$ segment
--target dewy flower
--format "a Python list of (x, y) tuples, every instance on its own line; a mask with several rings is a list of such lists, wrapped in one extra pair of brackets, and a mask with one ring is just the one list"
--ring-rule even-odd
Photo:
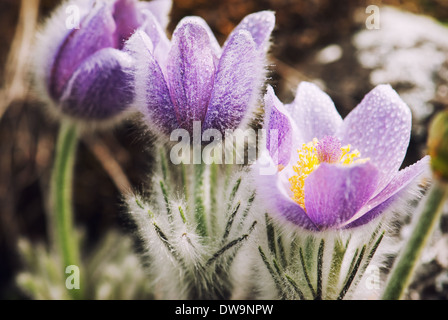
[[(36, 49), (36, 83), (57, 108), (59, 113), (76, 119), (91, 120), (102, 120), (109, 119), (119, 114), (127, 108), (133, 99), (134, 93), (129, 71), (133, 66), (133, 61), (130, 55), (123, 50), (125, 42), (135, 30), (143, 26), (148, 17), (156, 17), (164, 28), (168, 22), (167, 16), (171, 7), (171, 0), (154, 0), (150, 2), (131, 0), (81, 0), (79, 1), (66, 1), (57, 9), (44, 26), (38, 37)], [(79, 25), (74, 24), (79, 17)]]
[(135, 76), (136, 96), (135, 104), (145, 117), (149, 128), (154, 132), (159, 132), (168, 137), (174, 129), (184, 129), (191, 133), (193, 129), (193, 123), (200, 121), (202, 130), (215, 129), (222, 133), (227, 129), (236, 129), (246, 120), (258, 97), (264, 80), (266, 52), (269, 46), (269, 39), (275, 23), (275, 17), (272, 12), (264, 11), (247, 15), (231, 33), (222, 48), (217, 41), (209, 27), (204, 20), (198, 17), (186, 17), (179, 22), (170, 41), (155, 21), (147, 32), (137, 31), (129, 41), (129, 50), (135, 58), (137, 67)]
[(271, 167), (275, 167), (274, 174), (258, 176), (257, 188), (261, 199), (264, 199), (268, 209), (287, 220), (308, 230), (345, 229), (364, 225), (384, 213), (400, 196), (401, 192), (427, 170), (429, 157), (425, 157), (412, 166), (399, 170), (406, 153), (410, 138), (411, 126), (411, 113), (408, 107), (389, 85), (379, 85), (366, 95), (360, 104), (343, 120), (329, 97), (316, 86), (303, 81), (298, 87), (295, 99), (291, 104), (283, 105), (275, 95), (273, 89), (269, 86), (265, 98), (267, 139), (266, 150), (258, 163), (269, 163)]

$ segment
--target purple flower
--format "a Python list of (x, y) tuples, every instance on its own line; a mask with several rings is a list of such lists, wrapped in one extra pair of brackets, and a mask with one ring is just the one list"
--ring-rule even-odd
[(267, 11), (263, 11), (246, 16), (239, 25), (235, 28), (221, 48), (209, 27), (204, 20), (198, 17), (187, 17), (181, 20), (175, 29), (171, 40), (168, 40), (155, 20), (145, 32), (137, 31), (128, 42), (128, 47), (136, 60), (136, 105), (145, 117), (149, 127), (154, 131), (169, 135), (173, 130), (181, 128), (192, 132), (194, 122), (201, 121), (201, 130), (216, 129), (223, 133), (227, 129), (235, 129), (246, 120), (259, 95), (264, 78), (266, 52), (269, 46), (269, 39), (275, 23), (274, 13)]
[[(109, 119), (122, 113), (132, 102), (134, 94), (130, 72), (134, 64), (131, 56), (123, 49), (125, 42), (135, 30), (143, 26), (148, 18), (156, 16), (164, 27), (167, 23), (167, 15), (171, 7), (171, 0), (154, 0), (150, 2), (145, 2), (134, 0), (82, 0), (65, 2), (50, 18), (38, 38), (36, 64), (38, 85), (55, 104), (59, 113), (74, 118), (86, 120), (102, 120)], [(79, 25), (74, 24), (75, 19), (79, 17)]]
[(265, 175), (259, 174), (257, 184), (258, 192), (270, 210), (285, 219), (308, 230), (343, 229), (356, 227), (366, 224), (384, 213), (400, 196), (401, 192), (427, 170), (429, 157), (425, 157), (412, 166), (399, 170), (406, 153), (409, 142), (411, 129), (411, 114), (409, 108), (389, 85), (379, 85), (366, 95), (360, 104), (343, 120), (337, 111), (330, 97), (313, 84), (302, 81), (298, 88), (295, 100), (291, 104), (283, 105), (275, 95), (273, 89), (269, 86), (265, 98), (265, 126), (267, 130), (267, 149), (261, 157), (258, 163), (269, 163), (275, 174)]

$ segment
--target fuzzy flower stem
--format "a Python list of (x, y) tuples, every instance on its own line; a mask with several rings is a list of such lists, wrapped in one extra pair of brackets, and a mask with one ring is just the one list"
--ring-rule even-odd
[(197, 229), (200, 236), (205, 237), (207, 236), (207, 229), (204, 204), (203, 194), (204, 190), (204, 177), (205, 165), (201, 164), (194, 166), (195, 183), (194, 190), (195, 213), (195, 217), (197, 225)]
[[(63, 122), (60, 129), (56, 147), (55, 161), (52, 174), (52, 183), (50, 192), (54, 214), (53, 214), (55, 234), (55, 238), (57, 245), (62, 257), (63, 268), (64, 272), (66, 267), (72, 265), (80, 266), (80, 261), (76, 230), (74, 226), (72, 208), (72, 187), (74, 162), (78, 137), (76, 128), (73, 124)], [(80, 298), (81, 294), (80, 289), (71, 289), (70, 293), (74, 299)]]
[(183, 163), (181, 163), (181, 178), (183, 189), (183, 191), (187, 205), (188, 207), (189, 199), (189, 191), (188, 182), (186, 165)]
[[(218, 173), (219, 168), (217, 164), (213, 162), (210, 166), (210, 210), (212, 213), (217, 212), (217, 207), (218, 203), (217, 196), (217, 190), (218, 186), (217, 185), (219, 182), (219, 177), (218, 179), (219, 171)], [(217, 222), (216, 215), (212, 214), (211, 217), (211, 225), (212, 229), (211, 232), (216, 232), (216, 228)]]
[(422, 252), (428, 241), (442, 213), (444, 204), (448, 198), (448, 188), (446, 183), (436, 180), (430, 189), (424, 205), (420, 213), (418, 220), (404, 249), (396, 262), (388, 281), (382, 300), (397, 300), (403, 298), (406, 289), (412, 280), (412, 276)]

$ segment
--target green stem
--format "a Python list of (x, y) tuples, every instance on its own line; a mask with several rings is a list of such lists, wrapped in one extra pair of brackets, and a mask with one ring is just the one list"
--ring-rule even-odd
[(385, 300), (397, 300), (403, 298), (406, 289), (410, 283), (418, 261), (441, 215), (445, 201), (448, 197), (448, 189), (446, 185), (439, 181), (435, 181), (433, 186), (430, 189), (424, 205), (408, 241), (400, 256), (398, 257), (389, 279), (384, 293), (382, 299)]
[(186, 209), (188, 212), (189, 204), (189, 195), (190, 189), (188, 183), (189, 185), (189, 181), (187, 177), (187, 169), (185, 164), (183, 163), (181, 163), (181, 179), (183, 188), (182, 192), (183, 191), (185, 199), (186, 205)]
[(207, 232), (207, 224), (205, 215), (204, 198), (204, 178), (205, 164), (197, 164), (193, 166), (195, 171), (194, 174), (195, 174), (194, 197), (194, 210), (195, 218), (197, 225), (197, 231), (201, 237), (206, 237), (208, 233)]
[[(52, 175), (52, 183), (50, 192), (52, 204), (55, 233), (55, 238), (58, 249), (62, 257), (63, 269), (64, 274), (67, 266), (74, 265), (80, 267), (80, 261), (78, 243), (78, 236), (74, 227), (72, 207), (72, 187), (74, 163), (78, 138), (77, 132), (74, 125), (67, 123), (62, 123), (60, 129), (56, 147), (55, 160)], [(69, 291), (74, 299), (80, 298), (80, 290), (73, 289)]]
[(218, 228), (217, 216), (218, 206), (218, 202), (217, 198), (219, 178), (219, 171), (218, 173), (219, 168), (217, 164), (216, 163), (212, 163), (209, 168), (210, 168), (210, 181), (209, 179), (210, 186), (209, 190), (210, 194), (210, 220), (211, 232), (217, 232)]

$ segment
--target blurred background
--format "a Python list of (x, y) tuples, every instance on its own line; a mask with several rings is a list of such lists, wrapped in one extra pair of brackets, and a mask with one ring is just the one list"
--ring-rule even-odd
[[(282, 101), (290, 102), (300, 81), (311, 81), (317, 84), (332, 97), (340, 113), (344, 116), (378, 83), (390, 83), (408, 104), (413, 112), (413, 129), (411, 142), (403, 167), (413, 163), (425, 154), (426, 135), (428, 124), (434, 114), (448, 105), (448, 0), (373, 1), (361, 0), (334, 1), (328, 0), (174, 0), (168, 33), (172, 32), (178, 21), (186, 15), (199, 15), (207, 21), (221, 44), (233, 28), (247, 14), (261, 10), (272, 10), (276, 12), (276, 28), (273, 33), (268, 80)], [(28, 239), (31, 244), (48, 242), (45, 195), (48, 185), (58, 124), (46, 114), (45, 108), (30, 87), (29, 74), (29, 62), (33, 55), (32, 42), (36, 26), (61, 2), (54, 0), (0, 0), (0, 299), (28, 299), (30, 295), (17, 287), (15, 279), (25, 266), (17, 248), (19, 239)], [(127, 121), (112, 130), (83, 136), (77, 152), (74, 199), (76, 223), (84, 233), (83, 254), (88, 254), (112, 230), (122, 234), (129, 232), (130, 224), (122, 209), (120, 190), (130, 185), (138, 189), (147, 182), (152, 156), (151, 137), (145, 134), (131, 121)], [(410, 291), (410, 299), (448, 299), (448, 218), (445, 214)], [(372, 26), (371, 13), (365, 11), (370, 4), (379, 7), (379, 20)]]

